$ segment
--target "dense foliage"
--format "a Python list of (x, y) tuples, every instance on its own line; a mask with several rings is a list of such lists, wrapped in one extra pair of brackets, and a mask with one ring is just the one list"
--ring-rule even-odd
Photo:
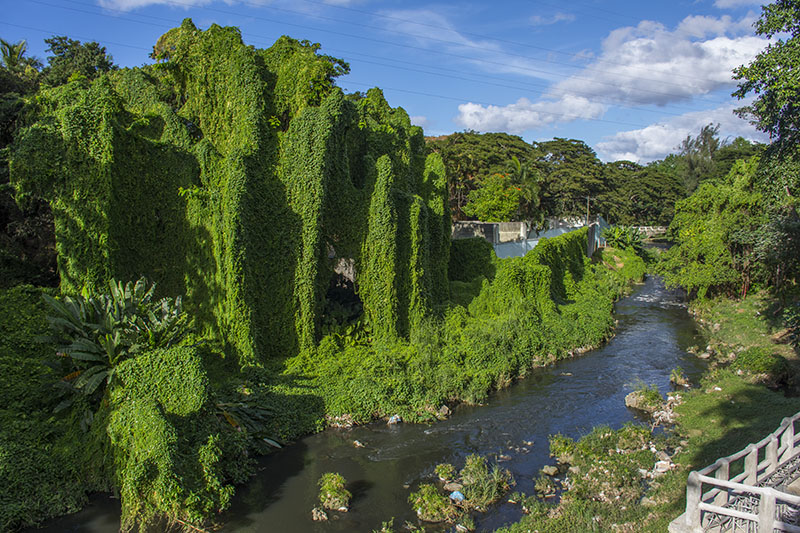
[(739, 86), (734, 95), (741, 99), (753, 93), (756, 97), (752, 104), (738, 110), (739, 114), (748, 118), (754, 118), (759, 129), (770, 134), (775, 143), (794, 152), (800, 138), (800, 106), (797, 100), (798, 81), (795, 75), (800, 59), (800, 10), (794, 0), (778, 0), (762, 7), (761, 17), (754, 24), (756, 34), (770, 39), (778, 36), (748, 65), (744, 65), (734, 70), (734, 78), (740, 80)]
[[(379, 89), (347, 96), (333, 82), (350, 68), (343, 61), (319, 53), (319, 45), (283, 37), (265, 51), (244, 45), (238, 29), (213, 26), (201, 32), (188, 20), (160, 38), (153, 51), (154, 65), (116, 70), (100, 46), (85, 46), (66, 38), (52, 38), (50, 65), (34, 98), (29, 91), (12, 97), (5, 131), (11, 183), (21, 205), (38, 205), (53, 216), (61, 295), (48, 294), (53, 336), (40, 345), (14, 335), (0, 355), (20, 384), (11, 388), (4, 422), (25, 411), (31, 419), (11, 422), (0, 432), (1, 481), (16, 489), (30, 476), (41, 480), (38, 486), (4, 496), (0, 512), (4, 526), (19, 527), (79, 507), (89, 490), (117, 490), (122, 500), (122, 529), (159, 529), (175, 523), (200, 527), (229, 505), (234, 483), (244, 480), (252, 467), (248, 454), (332, 423), (349, 424), (398, 413), (408, 420), (433, 420), (442, 404), (485, 401), (489, 393), (540, 367), (602, 342), (610, 334), (612, 302), (645, 273), (643, 261), (630, 251), (608, 249), (586, 258), (586, 229), (543, 241), (524, 257), (498, 261), (486, 240), (451, 241), (446, 166), (439, 154), (426, 152), (421, 129), (412, 126), (404, 110), (390, 108)], [(593, 152), (576, 140), (552, 146), (548, 173), (561, 177), (548, 189), (527, 145), (502, 134), (494, 140), (509, 143), (495, 173), (502, 173), (516, 213), (529, 219), (540, 217), (540, 200), (566, 206), (571, 202), (570, 181)], [(45, 334), (44, 306), (37, 290), (10, 289), (9, 306), (21, 301), (30, 336)], [(494, 474), (495, 487), (474, 485), (469, 496), (479, 507), (495, 499), (505, 478)], [(21, 392), (32, 385), (51, 392), (53, 385), (70, 395), (49, 394), (35, 401)], [(65, 471), (63, 489), (53, 489), (58, 470)], [(119, 283), (147, 276), (158, 284)], [(191, 316), (196, 332), (186, 337), (186, 317)], [(43, 505), (39, 489), (52, 495)]]
[[(468, 281), (452, 281), (463, 289), (461, 303), (446, 310), (441, 320), (424, 320), (408, 340), (374, 342), (369, 335), (354, 331), (347, 335), (327, 335), (315, 350), (306, 351), (288, 361), (283, 376), (293, 382), (308, 380), (324, 401), (327, 415), (337, 421), (366, 422), (377, 416), (400, 414), (405, 420), (433, 420), (440, 405), (458, 402), (481, 403), (491, 391), (508, 385), (537, 367), (571, 356), (577, 348), (599, 345), (608, 336), (613, 325), (612, 304), (633, 279), (641, 279), (645, 270), (644, 262), (632, 252), (607, 248), (591, 261), (585, 257), (586, 231), (581, 230), (552, 239), (543, 239), (536, 248), (523, 257), (491, 261), (495, 264), (461, 270), (462, 280), (471, 271), (474, 278)], [(492, 282), (484, 276), (496, 269)]]
[(761, 205), (761, 196), (752, 186), (758, 162), (756, 157), (747, 162), (741, 161), (736, 164), (726, 178), (720, 183), (706, 182), (690, 197), (678, 203), (675, 216), (669, 231), (675, 245), (663, 255), (662, 271), (668, 284), (681, 285), (701, 298), (710, 293), (723, 292), (730, 294), (746, 293), (755, 275), (754, 245), (758, 228), (766, 222)]
[(387, 336), (408, 335), (410, 326), (447, 295), (432, 288), (445, 285), (449, 223), (444, 210), (444, 179), (437, 156), (425, 157), (421, 129), (412, 126), (403, 110), (391, 110), (377, 89), (358, 99), (347, 99), (331, 80), (345, 68), (330, 57), (317, 55), (317, 46), (283, 37), (265, 51), (244, 46), (237, 29), (214, 26), (203, 32), (187, 21), (158, 40), (155, 66), (109, 72), (92, 83), (82, 79), (42, 92), (30, 114), (36, 119), (18, 135), (11, 157), (12, 180), (19, 193), (47, 198), (54, 212), (62, 291), (71, 293), (100, 286), (109, 278), (130, 279), (144, 274), (158, 282), (160, 294), (186, 294), (185, 303), (200, 325), (234, 347), (243, 366), (312, 346), (318, 339), (323, 303), (336, 266), (351, 261), (365, 312), (376, 333)]
[(520, 188), (513, 185), (509, 177), (503, 174), (494, 174), (484, 180), (480, 187), (470, 192), (468, 196), (468, 202), (462, 211), (467, 215), (479, 220), (489, 222), (499, 222), (512, 220), (520, 217), (520, 202), (522, 195)]
[(681, 167), (644, 166), (626, 161), (603, 164), (583, 141), (557, 138), (551, 141), (527, 144), (521, 138), (503, 133), (486, 133), (464, 132), (428, 140), (428, 148), (443, 157), (449, 187), (451, 211), (455, 220), (470, 217), (485, 221), (527, 220), (538, 226), (543, 225), (545, 217), (582, 217), (586, 216), (588, 196), (590, 214), (601, 214), (614, 223), (664, 225), (672, 219), (674, 203), (685, 196), (683, 169), (686, 157), (680, 156)]
[[(747, 159), (740, 158), (755, 149), (752, 145), (736, 141), (720, 148), (714, 138), (716, 128), (706, 127), (697, 139), (687, 139), (683, 148), (697, 152), (691, 162), (707, 153), (706, 160), (717, 159), (715, 169), (706, 168), (707, 176), (693, 195), (678, 204), (670, 232), (677, 245), (664, 256), (663, 270), (669, 283), (684, 285), (689, 291), (701, 297), (712, 293), (745, 294), (753, 283), (772, 289), (785, 301), (793, 296), (800, 267), (800, 218), (797, 213), (796, 195), (799, 174), (797, 143), (797, 83), (795, 77), (787, 74), (796, 66), (800, 14), (794, 2), (780, 0), (763, 7), (761, 18), (755, 24), (757, 35), (780, 36), (749, 64), (735, 69), (735, 77), (741, 81), (734, 95), (742, 98), (755, 92), (756, 98), (753, 104), (739, 110), (740, 114), (755, 119), (756, 126), (771, 135), (774, 142), (763, 151), (756, 147), (757, 154)], [(735, 158), (726, 177), (720, 178), (717, 173)]]
[(156, 348), (168, 348), (179, 343), (187, 333), (188, 317), (182, 310), (181, 298), (163, 298), (157, 302), (153, 300), (155, 285), (149, 285), (143, 277), (135, 283), (129, 282), (125, 285), (111, 279), (108, 291), (94, 296), (66, 296), (60, 301), (45, 294), (44, 298), (52, 309), (48, 319), (53, 335), (42, 338), (54, 344), (62, 358), (61, 370), (65, 377), (61, 381), (61, 392), (66, 397), (57, 407), (57, 411), (72, 404), (77, 393), (92, 399), (91, 405), (96, 408), (107, 384), (111, 383), (117, 366), (126, 359)]

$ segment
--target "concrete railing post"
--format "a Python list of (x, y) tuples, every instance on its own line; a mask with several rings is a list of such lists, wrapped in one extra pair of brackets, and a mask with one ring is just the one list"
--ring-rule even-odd
[(794, 423), (791, 419), (785, 418), (782, 423), (788, 423), (786, 429), (781, 437), (781, 445), (784, 449), (783, 453), (779, 459), (781, 463), (793, 456), (794, 446)]
[(774, 521), (776, 516), (777, 506), (775, 494), (771, 489), (769, 491), (761, 495), (760, 499), (758, 512), (759, 518), (759, 524), (758, 531), (772, 533), (774, 530)]
[(702, 495), (702, 484), (696, 471), (692, 471), (688, 476), (687, 487), (686, 520), (686, 525), (693, 531), (699, 531), (701, 527), (701, 511), (699, 506)]
[(766, 459), (768, 463), (766, 474), (770, 474), (776, 470), (778, 466), (778, 450), (779, 442), (777, 437), (773, 436), (770, 440), (766, 447)]
[(745, 484), (756, 485), (758, 482), (758, 449), (754, 444), (750, 444), (744, 449), (748, 452), (745, 458), (745, 477), (744, 482)]
[[(721, 459), (718, 463), (720, 464), (715, 473), (715, 478), (724, 481), (729, 481), (730, 463), (729, 459)], [(714, 500), (715, 505), (722, 506), (726, 505), (728, 502), (728, 490), (720, 488)]]

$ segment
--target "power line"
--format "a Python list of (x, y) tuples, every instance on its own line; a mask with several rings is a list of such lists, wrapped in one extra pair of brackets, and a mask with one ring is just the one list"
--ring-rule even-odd
[[(484, 64), (503, 67), (518, 72), (523, 71), (550, 76), (554, 72), (546, 70), (495, 61), (474, 57), (445, 52), (424, 47), (400, 43), (300, 24), (283, 21), (256, 15), (247, 15), (252, 19), (310, 30), (328, 33), (335, 35), (422, 51)], [(485, 49), (476, 45), (466, 45), (462, 43), (413, 34), (345, 21), (327, 18), (327, 19), (349, 24), (377, 29), (414, 37), (424, 37), (431, 40), (481, 50)], [(221, 9), (203, 6), (193, 6), (174, 0), (165, 0), (161, 3), (182, 7), (193, 7), (222, 14), (240, 17), (240, 13)], [(304, 13), (271, 6), (241, 2), (245, 5), (256, 8), (264, 8), (283, 11), (308, 16), (326, 19), (319, 15)], [(501, 53), (530, 60), (556, 64), (572, 68), (580, 68), (574, 65), (550, 60), (544, 60), (507, 52)], [(633, 80), (649, 81), (683, 88), (682, 84), (639, 77), (634, 75), (620, 74)], [(582, 80), (597, 84), (616, 88), (620, 84), (572, 75), (571, 79)], [(681, 97), (673, 93), (643, 89), (639, 89), (639, 93), (646, 93), (669, 98)], [(704, 95), (692, 95), (695, 97), (711, 103), (722, 104), (726, 102), (710, 98)], [(75, 9), (34, 0), (28, 1), (69, 10)], [(683, 77), (697, 81), (709, 81), (702, 78), (674, 75), (672, 77)], [(65, 0), (73, 3), (87, 5), (73, 0)], [(100, 16), (107, 16), (100, 13), (91, 13)], [(107, 9), (111, 11), (123, 12), (119, 10)]]
[[(51, 35), (58, 35), (60, 32), (27, 26), (10, 23), (4, 21), (0, 21), (0, 24), (27, 30), (50, 34)], [(151, 51), (151, 48), (142, 47), (137, 45), (133, 45), (104, 40), (102, 40), (104, 45), (108, 44), (146, 51)], [(87, 41), (95, 41), (99, 43), (100, 40), (88, 36), (74, 34), (71, 36)]]
[[(432, 93), (411, 90), (384, 86), (384, 89), (393, 91), (467, 103), (474, 103), (482, 105), (502, 107), (503, 105), (489, 102), (484, 102)], [(647, 126), (645, 125), (599, 118), (586, 117), (564, 113), (536, 111), (542, 115), (546, 116), (561, 117), (568, 120), (586, 120), (640, 128)], [(0, 24), (43, 33), (57, 34), (58, 32), (0, 21)], [(435, 72), (407, 68), (375, 62), (365, 61), (366, 62), (388, 67), (414, 71), (434, 75), (443, 75)], [(109, 41), (103, 41), (108, 44), (149, 51), (149, 48), (128, 44)], [(468, 81), (491, 84), (516, 89), (521, 88), (508, 85), (495, 84), (478, 80), (448, 76), (452, 78), (462, 79)], [(370, 87), (375, 85), (342, 79), (343, 86), (349, 84)], [(615, 103), (613, 104), (642, 111), (657, 112), (656, 111)], [(86, 40), (98, 40), (93, 37), (74, 35), (74, 37)], [(132, 22), (136, 22), (162, 28), (163, 26), (145, 22), (128, 20)], [(53, 5), (36, 0), (29, 0), (36, 3), (47, 5)], [(661, 113), (680, 116), (680, 114), (662, 111)], [(160, 19), (167, 21), (172, 25), (172, 20)], [(443, 69), (439, 70), (449, 70), (457, 72), (453, 69)], [(148, 16), (148, 18), (158, 18)]]
[[(420, 35), (343, 20), (312, 13), (307, 13), (269, 5), (267, 6), (245, 1), (241, 2), (251, 8), (264, 8), (287, 12), (326, 20), (354, 25), (417, 37), (422, 37), (436, 41), (464, 46), (468, 46), (461, 43), (434, 38), (424, 35)], [(584, 55), (527, 43), (520, 42), (478, 33), (463, 31), (458, 31), (457, 34), (486, 39), (519, 47), (523, 47), (557, 54), (580, 60), (584, 59)], [(306, 3), (326, 6), (399, 22), (404, 22), (441, 31), (442, 27), (438, 25), (430, 24), (410, 19), (374, 12), (312, 0), (300, 0)], [(557, 64), (572, 68), (581, 68), (576, 65), (506, 52), (506, 54), (532, 60)], [(596, 63), (619, 66), (629, 67), (629, 65), (604, 59), (597, 59)], [(684, 78), (690, 80), (706, 80), (694, 76), (677, 74), (672, 77)], [(634, 18), (584, 4), (589, 8), (614, 14), (626, 18)], [(636, 70), (655, 73), (660, 72), (650, 69), (637, 67)], [(468, 45), (473, 48), (482, 49), (476, 45)], [(176, 1), (177, 4), (186, 5)], [(660, 80), (646, 80), (650, 81), (662, 81)]]
[[(678, 117), (679, 113), (672, 113), (668, 111), (660, 111), (643, 108), (639, 106), (628, 104), (615, 99), (605, 98), (599, 98), (595, 93), (576, 91), (574, 90), (569, 93), (581, 96), (588, 97), (595, 101), (610, 105), (615, 105), (626, 108), (642, 110), (648, 112), (659, 112), (663, 114), (671, 114)], [(52, 7), (58, 7), (79, 12), (118, 19), (121, 17), (114, 17), (100, 13), (61, 6), (38, 0), (30, 0), (30, 1)], [(477, 80), (468, 78), (458, 77), (458, 79), (507, 88), (522, 90), (527, 90), (527, 88), (503, 84), (494, 84), (481, 80)], [(372, 62), (374, 64), (385, 66), (391, 68), (415, 71), (425, 73), (432, 75), (442, 75), (436, 72), (428, 72), (416, 69), (411, 69)], [(146, 15), (141, 15), (142, 17), (166, 22), (172, 27), (176, 22), (171, 19)], [(518, 84), (525, 86), (547, 88), (545, 85), (528, 82)], [(132, 22), (159, 27), (164, 27), (160, 25), (142, 21), (129, 19)], [(655, 93), (672, 98), (679, 98), (682, 96), (674, 93)], [(243, 33), (243, 35), (260, 39), (268, 39), (267, 37), (250, 33)], [(677, 106), (673, 104), (669, 104), (671, 108), (680, 109), (687, 111), (695, 111), (695, 109)], [(453, 69), (448, 69), (437, 66), (436, 69), (440, 71), (460, 72)], [(483, 77), (497, 79), (506, 82), (505, 79), (482, 74)], [(74, 4), (85, 5), (84, 3), (73, 0), (65, 0)], [(120, 10), (110, 9), (107, 11), (114, 11), (127, 15), (127, 13)], [(714, 103), (720, 104), (727, 103), (714, 99)], [(177, 5), (185, 5), (179, 2), (172, 2)], [(359, 53), (352, 53), (355, 55)]]

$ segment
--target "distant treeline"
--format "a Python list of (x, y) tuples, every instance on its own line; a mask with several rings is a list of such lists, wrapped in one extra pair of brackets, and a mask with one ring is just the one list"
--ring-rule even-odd
[(746, 159), (761, 152), (764, 146), (738, 137), (728, 144), (718, 138), (719, 126), (707, 125), (696, 137), (688, 136), (672, 155), (646, 165), (625, 161), (603, 163), (585, 142), (573, 139), (556, 138), (551, 141), (528, 143), (518, 136), (501, 133), (460, 132), (445, 136), (427, 139), (429, 149), (440, 154), (444, 160), (448, 179), (450, 208), (454, 219), (532, 220), (536, 222), (552, 216), (563, 217), (585, 215), (588, 201), (590, 214), (601, 214), (613, 223), (667, 225), (672, 219), (676, 202), (692, 193), (700, 183), (726, 176), (736, 159)]

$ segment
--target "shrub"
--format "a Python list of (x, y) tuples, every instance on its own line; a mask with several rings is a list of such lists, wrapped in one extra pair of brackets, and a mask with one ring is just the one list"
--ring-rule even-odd
[(472, 453), (466, 458), (466, 462), (460, 473), (460, 480), (463, 485), (463, 491), (466, 505), (471, 508), (483, 510), (489, 505), (499, 500), (508, 490), (513, 481), (509, 471), (500, 469), (496, 464), (490, 471), (486, 458)]
[(122, 529), (155, 527), (163, 520), (179, 520), (192, 524), (201, 524), (228, 506), (234, 491), (233, 484), (244, 481), (251, 472), (252, 460), (247, 458), (244, 433), (236, 431), (221, 417), (216, 414), (207, 377), (196, 347), (175, 347), (150, 351), (120, 363), (116, 370), (116, 378), (110, 390), (106, 432), (109, 439), (115, 482), (122, 499)]
[(677, 386), (689, 386), (689, 381), (682, 368), (683, 367), (677, 366), (670, 372), (670, 382)]
[(647, 410), (654, 410), (659, 408), (662, 404), (664, 400), (658, 388), (655, 384), (648, 385), (644, 383), (640, 383), (636, 390), (642, 401), (642, 406)]
[(441, 522), (453, 520), (458, 514), (455, 507), (448, 497), (442, 495), (434, 485), (430, 484), (421, 484), (418, 491), (410, 493), (409, 502), (417, 515), (421, 520), (429, 522)]
[(613, 226), (603, 231), (602, 236), (606, 241), (608, 245), (616, 248), (632, 250), (638, 254), (643, 253), (643, 241), (642, 234), (635, 228), (631, 226)]
[(125, 285), (113, 280), (108, 283), (108, 291), (96, 295), (66, 296), (60, 301), (46, 294), (42, 296), (51, 308), (53, 315), (47, 318), (53, 335), (40, 337), (44, 341), (54, 343), (59, 353), (68, 357), (69, 361), (63, 361), (62, 369), (66, 375), (57, 384), (66, 397), (56, 409), (60, 410), (72, 405), (75, 392), (90, 397), (93, 405), (97, 404), (104, 393), (106, 385), (112, 382), (115, 367), (126, 359), (144, 351), (156, 348), (165, 348), (176, 344), (187, 334), (188, 316), (182, 311), (181, 298), (163, 298), (157, 302), (153, 300), (155, 284), (148, 286), (146, 279), (142, 278), (135, 283), (129, 282)]
[(346, 488), (346, 481), (343, 476), (337, 473), (331, 473), (330, 472), (322, 475), (318, 483), (320, 487), (319, 500), (324, 509), (339, 510), (347, 510), (352, 494)]

